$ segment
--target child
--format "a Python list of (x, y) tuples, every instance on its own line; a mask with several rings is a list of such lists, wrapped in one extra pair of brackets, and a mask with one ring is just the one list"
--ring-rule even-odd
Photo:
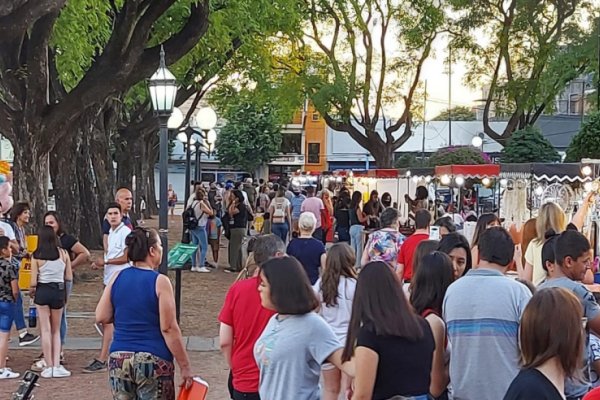
[(220, 239), (221, 235), (222, 225), (221, 219), (217, 216), (212, 216), (208, 218), (207, 229), (207, 233), (209, 244), (212, 250), (212, 252), (214, 263), (212, 264), (207, 261), (207, 265), (213, 268), (217, 268), (219, 256), (220, 244)]
[(18, 378), (19, 374), (6, 367), (6, 361), (10, 332), (14, 317), (14, 305), (19, 294), (17, 278), (17, 272), (11, 262), (11, 250), (8, 237), (4, 236), (0, 236), (0, 329), (0, 379), (11, 379)]

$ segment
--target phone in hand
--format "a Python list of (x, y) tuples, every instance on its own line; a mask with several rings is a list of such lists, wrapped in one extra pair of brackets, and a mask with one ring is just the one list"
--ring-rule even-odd
[(431, 226), (430, 228), (429, 239), (432, 240), (440, 240), (440, 227), (436, 226)]

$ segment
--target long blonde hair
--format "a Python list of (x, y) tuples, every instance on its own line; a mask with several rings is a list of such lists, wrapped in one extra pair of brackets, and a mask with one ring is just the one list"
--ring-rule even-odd
[(551, 202), (543, 204), (539, 211), (536, 221), (536, 239), (539, 243), (543, 243), (545, 240), (545, 235), (548, 230), (552, 229), (557, 233), (561, 233), (566, 229), (567, 223), (567, 219), (566, 215), (562, 209), (558, 204)]

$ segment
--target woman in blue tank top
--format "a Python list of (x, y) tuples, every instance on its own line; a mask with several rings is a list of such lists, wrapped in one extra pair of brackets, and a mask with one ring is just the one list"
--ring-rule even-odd
[(190, 364), (177, 321), (172, 287), (168, 277), (156, 273), (156, 268), (160, 265), (163, 249), (157, 232), (153, 229), (135, 228), (126, 239), (128, 258), (132, 266), (115, 275), (108, 284), (96, 309), (96, 320), (100, 323), (114, 323), (114, 337), (110, 348), (109, 369), (109, 381), (114, 399), (126, 398), (168, 400), (175, 400), (174, 369), (173, 358), (178, 362), (184, 386), (190, 387), (192, 378)]

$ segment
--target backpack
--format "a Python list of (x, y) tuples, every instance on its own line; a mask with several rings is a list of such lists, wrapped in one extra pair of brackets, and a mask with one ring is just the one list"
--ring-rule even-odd
[(197, 202), (193, 202), (188, 208), (186, 208), (182, 214), (183, 223), (183, 227), (186, 229), (191, 230), (195, 229), (198, 225), (199, 221), (195, 214), (194, 207)]
[(272, 222), (277, 223), (281, 223), (285, 221), (285, 208), (284, 206), (285, 202), (283, 201), (278, 201), (275, 198), (274, 202), (273, 207), (274, 205), (274, 211), (272, 217), (271, 215), (272, 221)]

